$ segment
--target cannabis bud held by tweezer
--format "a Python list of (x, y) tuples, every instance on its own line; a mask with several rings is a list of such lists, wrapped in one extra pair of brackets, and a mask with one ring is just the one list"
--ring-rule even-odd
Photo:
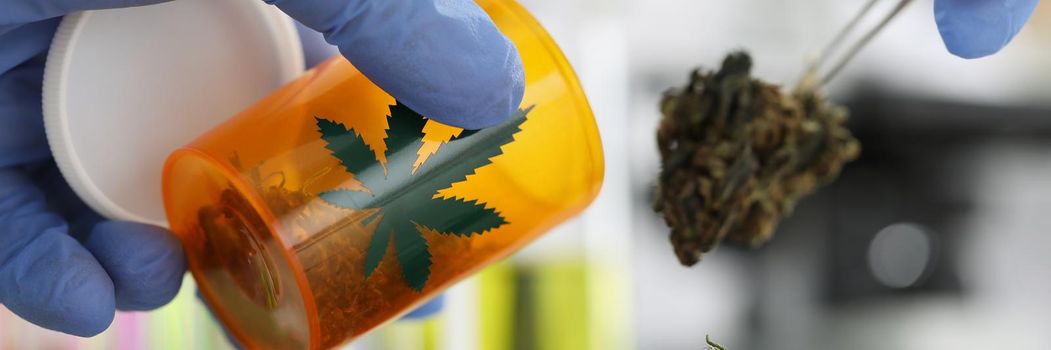
[[(786, 94), (778, 87), (750, 77), (751, 57), (744, 52), (730, 53), (717, 73), (695, 71), (685, 87), (668, 91), (661, 105), (663, 116), (657, 135), (662, 161), (655, 210), (662, 213), (671, 230), (671, 240), (680, 262), (688, 266), (696, 264), (702, 255), (726, 238), (752, 246), (769, 240), (780, 219), (790, 213), (797, 201), (837, 176), (844, 164), (856, 158), (860, 150), (859, 144), (845, 127), (846, 110), (828, 103), (818, 90), (834, 77), (882, 30), (914, 0), (898, 0), (874, 26), (848, 45), (846, 40), (873, 11), (880, 0), (869, 0), (839, 32), (807, 70), (803, 80), (792, 92)], [(830, 69), (821, 76), (817, 71), (827, 64)], [(841, 57), (832, 62), (833, 54), (842, 50)]]
[(787, 95), (778, 87), (750, 77), (752, 61), (748, 53), (736, 52), (726, 57), (718, 72), (694, 71), (687, 86), (667, 91), (660, 107), (663, 115), (657, 134), (662, 161), (655, 210), (662, 213), (671, 230), (671, 240), (680, 262), (685, 265), (697, 264), (702, 254), (726, 238), (752, 246), (763, 243), (770, 238), (779, 220), (791, 212), (797, 201), (837, 176), (844, 164), (856, 158), (860, 149), (859, 143), (844, 126), (847, 115), (845, 109), (828, 103), (817, 91), (816, 84), (804, 84)]

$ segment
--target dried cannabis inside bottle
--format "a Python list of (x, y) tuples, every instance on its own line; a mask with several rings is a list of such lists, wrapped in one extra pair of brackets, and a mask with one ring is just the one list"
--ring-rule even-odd
[(660, 107), (663, 115), (657, 134), (662, 166), (654, 209), (662, 214), (671, 231), (671, 240), (680, 262), (688, 266), (697, 263), (703, 255), (726, 237), (753, 247), (770, 239), (779, 220), (790, 212), (798, 200), (837, 176), (844, 164), (856, 158), (860, 150), (859, 143), (845, 127), (846, 109), (829, 104), (818, 92), (816, 84), (804, 84), (790, 94), (783, 93), (779, 87), (750, 77), (752, 62), (748, 53), (737, 52), (728, 55), (717, 73), (694, 71), (686, 87), (667, 91)]

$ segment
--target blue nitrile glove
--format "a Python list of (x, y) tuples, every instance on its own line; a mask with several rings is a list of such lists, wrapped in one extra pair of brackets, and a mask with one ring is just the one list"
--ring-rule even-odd
[(487, 15), (471, 0), (266, 0), (305, 25), (324, 34), (328, 42), (336, 46), (370, 80), (416, 112), (440, 122), (470, 129), (477, 129), (495, 125), (509, 117), (519, 106), (524, 89), (524, 76), (521, 59), (513, 43), (501, 34)]
[[(0, 303), (23, 318), (47, 328), (82, 336), (94, 335), (109, 327), (116, 309), (147, 310), (166, 304), (178, 292), (186, 264), (179, 243), (168, 231), (147, 225), (103, 220), (71, 193), (52, 163), (41, 118), (41, 83), (46, 54), (61, 15), (80, 10), (154, 4), (165, 0), (5, 0), (0, 3)], [(369, 78), (420, 113), (449, 124), (473, 129), (493, 125), (507, 118), (520, 101), (524, 85), (522, 67), (515, 47), (495, 29), (488, 17), (469, 0), (386, 1), (354, 0), (298, 0), (277, 5), (304, 24), (325, 32), (329, 41), (337, 45)]]
[(416, 319), (429, 317), (441, 311), (444, 306), (444, 295), (438, 295), (438, 296), (405, 315), (403, 319)]
[(941, 35), (949, 51), (962, 58), (977, 58), (994, 54), (1007, 45), (1028, 20), (1039, 0), (935, 0), (934, 7), (935, 18)]

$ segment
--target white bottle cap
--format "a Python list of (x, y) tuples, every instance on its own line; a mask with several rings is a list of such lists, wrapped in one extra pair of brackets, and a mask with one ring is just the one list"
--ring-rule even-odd
[(62, 174), (75, 192), (96, 211), (109, 218), (167, 226), (161, 192), (162, 166), (170, 153), (300, 75), (304, 65), (301, 45), (293, 21), (262, 1), (179, 0), (161, 4), (134, 8), (82, 12), (67, 16), (59, 27), (48, 57), (43, 88), (44, 118), (48, 140)]

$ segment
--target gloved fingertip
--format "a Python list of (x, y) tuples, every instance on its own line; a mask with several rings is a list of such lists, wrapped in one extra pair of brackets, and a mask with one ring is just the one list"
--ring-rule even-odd
[[(523, 69), (522, 62), (514, 43), (500, 35), (498, 39), (488, 42), (486, 52), (497, 54), (501, 60), (478, 60), (455, 75), (447, 75), (438, 70), (428, 78), (436, 85), (450, 89), (443, 94), (428, 94), (432, 91), (395, 86), (391, 88), (392, 95), (420, 114), (441, 123), (471, 130), (481, 129), (496, 125), (509, 119), (520, 106), (526, 86), (526, 74)], [(457, 59), (457, 53), (447, 53), (446, 57)]]
[(444, 294), (438, 296), (405, 315), (403, 319), (420, 319), (429, 317), (439, 313), (444, 307)]
[[(62, 332), (80, 337), (93, 337), (98, 335), (107, 330), (114, 321), (116, 310), (115, 300), (112, 296), (105, 292), (101, 292), (91, 297), (76, 296), (69, 299), (79, 305), (75, 309), (70, 311), (65, 320), (64, 325), (58, 324), (54, 324), (46, 327)], [(105, 289), (97, 285), (96, 289)]]
[(935, 18), (939, 32), (949, 52), (961, 58), (970, 59), (985, 57), (996, 53), (1006, 46), (1018, 33), (1027, 21), (1039, 0), (972, 1), (968, 0), (936, 0), (934, 6)]
[[(421, 93), (411, 90), (398, 92), (399, 99), (409, 107), (421, 114), (442, 123), (470, 130), (477, 130), (497, 125), (511, 117), (520, 106), (525, 88), (525, 75), (521, 57), (515, 45), (507, 37), (500, 36), (498, 42), (490, 44), (491, 48), (485, 51), (490, 53), (501, 54), (503, 60), (482, 60), (472, 65), (470, 70), (454, 76), (435, 75), (434, 80), (439, 81), (444, 87), (455, 88), (449, 93), (438, 95)], [(453, 52), (447, 56), (455, 57)], [(441, 82), (446, 77), (449, 81)]]
[(488, 15), (474, 0), (375, 1), (267, 0), (307, 26), (324, 33), (327, 41), (339, 47), (341, 53), (361, 72), (379, 87), (416, 112), (441, 123), (472, 130), (496, 125), (513, 115), (521, 102), (525, 84), (522, 60), (515, 44), (504, 35)]
[(177, 294), (180, 289), (186, 269), (186, 263), (181, 244), (172, 233), (162, 228), (150, 225), (129, 222), (107, 221), (96, 225), (85, 243), (109, 274), (114, 283), (117, 307), (121, 310), (151, 310), (169, 303)]
[(0, 302), (16, 314), (29, 321), (46, 328), (76, 336), (87, 337), (96, 335), (107, 329), (113, 320), (115, 312), (115, 302), (113, 286), (105, 271), (88, 251), (62, 229), (57, 227), (41, 233), (21, 250), (19, 254), (0, 269)]
[(990, 33), (975, 30), (970, 27), (962, 27), (950, 21), (938, 21), (939, 31), (947, 50), (952, 54), (958, 57), (966, 59), (975, 59), (985, 57), (999, 52), (1006, 44), (1005, 40), (1001, 37), (990, 35)]

